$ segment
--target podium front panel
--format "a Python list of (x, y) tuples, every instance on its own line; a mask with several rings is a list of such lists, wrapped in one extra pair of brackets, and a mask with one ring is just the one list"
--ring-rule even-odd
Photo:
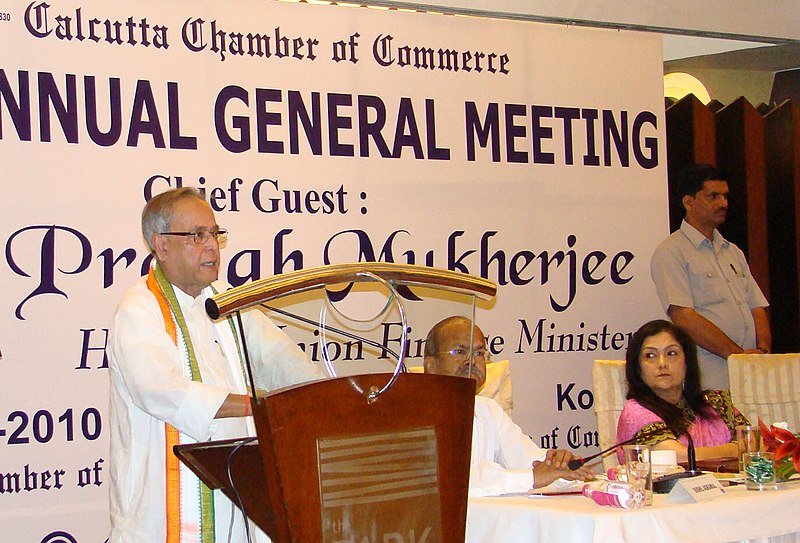
[(269, 534), (275, 543), (300, 542), (425, 541), (429, 543), (464, 542), (475, 385), (470, 379), (419, 374), (403, 374), (373, 404), (368, 401), (369, 389), (382, 387), (390, 377), (385, 374), (372, 374), (320, 381), (270, 394), (253, 408), (269, 495), (267, 501), (277, 507), (272, 517), (280, 520)]
[(382, 540), (397, 541), (442, 541), (436, 438), (433, 426), (392, 433), (366, 434), (318, 440), (318, 459), (321, 502), (322, 543), (337, 543), (341, 541), (360, 540), (357, 533), (375, 529), (384, 532)]

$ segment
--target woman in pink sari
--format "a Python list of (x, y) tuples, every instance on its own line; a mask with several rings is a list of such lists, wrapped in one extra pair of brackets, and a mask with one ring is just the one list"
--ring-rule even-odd
[[(617, 425), (617, 440), (621, 442), (633, 438), (635, 443), (650, 445), (653, 450), (668, 449), (676, 451), (679, 463), (687, 460), (688, 433), (692, 438), (698, 460), (712, 458), (736, 456), (735, 427), (749, 422), (732, 404), (728, 390), (703, 390), (695, 345), (686, 333), (669, 321), (655, 320), (645, 324), (632, 336), (626, 354), (626, 377), (628, 384), (627, 399)], [(622, 450), (617, 450), (621, 462)]]

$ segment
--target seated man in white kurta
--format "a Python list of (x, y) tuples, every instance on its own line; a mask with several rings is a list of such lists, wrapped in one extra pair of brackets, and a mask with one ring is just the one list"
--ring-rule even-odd
[[(469, 494), (476, 496), (487, 496), (523, 492), (549, 485), (558, 479), (575, 480), (585, 480), (594, 476), (586, 466), (574, 471), (566, 465), (575, 456), (568, 451), (540, 448), (515, 424), (498, 403), (491, 399), (476, 395), (473, 428)], [(426, 338), (424, 368), (426, 373), (466, 377), (476, 379), (476, 392), (485, 383), (487, 354), (485, 338), (479, 327), (473, 327), (469, 319), (457, 316), (448, 318), (436, 324)]]
[[(155, 196), (145, 207), (142, 216), (143, 235), (156, 260), (149, 273), (124, 295), (113, 318), (108, 349), (111, 385), (110, 424), (110, 485), (111, 543), (163, 543), (169, 541), (229, 541), (243, 543), (248, 540), (241, 513), (233, 511), (232, 503), (219, 491), (210, 491), (172, 454), (174, 444), (252, 436), (254, 430), (242, 356), (235, 319), (212, 321), (205, 312), (204, 301), (216, 291), (225, 290), (227, 285), (216, 282), (220, 263), (219, 241), (223, 236), (211, 209), (196, 189), (180, 188)], [(242, 320), (257, 389), (268, 390), (325, 377), (310, 363), (298, 346), (259, 310), (243, 311)], [(259, 541), (266, 541), (266, 535), (257, 531)]]

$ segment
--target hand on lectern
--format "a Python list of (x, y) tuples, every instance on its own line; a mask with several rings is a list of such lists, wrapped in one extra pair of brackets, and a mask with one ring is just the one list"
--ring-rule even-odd
[[(268, 395), (268, 391), (260, 389), (256, 389), (256, 394), (254, 395), (258, 398), (263, 398), (267, 396)], [(247, 389), (247, 395), (252, 397), (252, 388), (248, 386)]]

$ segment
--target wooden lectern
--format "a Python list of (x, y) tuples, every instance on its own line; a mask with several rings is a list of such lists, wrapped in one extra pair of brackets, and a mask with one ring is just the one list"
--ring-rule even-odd
[[(472, 379), (401, 372), (402, 356), (394, 374), (372, 374), (335, 378), (282, 389), (252, 400), (257, 438), (179, 445), (174, 452), (209, 488), (220, 489), (276, 543), (463, 543), (465, 536), (475, 384)], [(347, 280), (358, 281), (361, 274), (376, 275), (394, 284), (428, 284), (462, 292), (494, 295), (494, 285), (484, 280), (445, 270), (382, 263), (362, 264), (298, 271), (245, 285), (209, 299), (208, 313), (215, 318), (289, 292)]]
[[(367, 402), (367, 391), (386, 382), (386, 373), (344, 377), (281, 390), (264, 397), (254, 409), (258, 439), (233, 452), (239, 440), (180, 445), (174, 451), (210, 488), (220, 489), (277, 543), (346, 542), (464, 542), (475, 387), (474, 381), (462, 378), (407, 373), (400, 376), (390, 389), (371, 404)], [(228, 479), (227, 464), (231, 465), (233, 487)]]

